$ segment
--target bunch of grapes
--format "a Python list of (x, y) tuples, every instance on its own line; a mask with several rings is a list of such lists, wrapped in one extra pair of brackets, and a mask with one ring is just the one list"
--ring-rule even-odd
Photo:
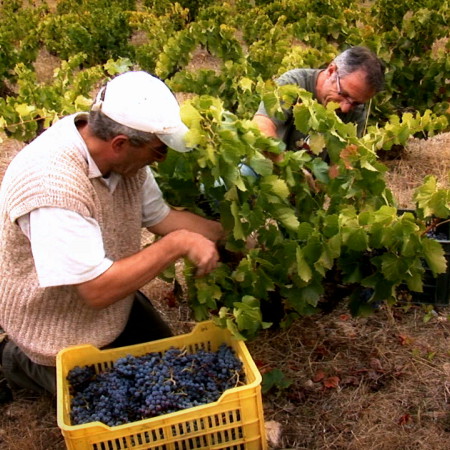
[(432, 229), (432, 230), (427, 231), (426, 235), (428, 238), (437, 240), (441, 241), (445, 240), (449, 240), (449, 238), (447, 234), (441, 232), (437, 232), (436, 229)]
[(118, 359), (110, 369), (96, 373), (93, 366), (75, 367), (69, 371), (67, 378), (72, 399), (71, 404), (71, 419), (73, 426), (99, 420), (108, 426), (116, 426), (216, 401), (225, 390), (246, 383), (242, 363), (236, 356), (232, 348), (223, 343), (215, 353), (201, 349), (192, 354), (185, 350), (172, 347), (163, 353), (154, 352), (137, 357), (130, 355)]

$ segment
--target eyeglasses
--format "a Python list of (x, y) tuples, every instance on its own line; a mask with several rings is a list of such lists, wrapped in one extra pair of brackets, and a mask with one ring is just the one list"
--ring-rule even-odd
[(349, 104), (349, 105), (354, 107), (364, 104), (353, 100), (350, 95), (341, 89), (340, 78), (338, 71), (336, 69), (336, 78), (337, 92), (339, 96), (343, 98), (345, 102)]
[(154, 156), (156, 161), (162, 161), (166, 158), (168, 150), (167, 146), (166, 145), (162, 145), (158, 147), (151, 146), (151, 152), (152, 152)]

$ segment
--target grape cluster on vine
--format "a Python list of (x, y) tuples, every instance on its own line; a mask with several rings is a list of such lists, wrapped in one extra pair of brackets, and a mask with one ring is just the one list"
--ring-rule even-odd
[(70, 370), (67, 376), (71, 396), (71, 422), (75, 425), (98, 421), (110, 426), (115, 426), (157, 416), (216, 401), (225, 390), (246, 383), (242, 363), (230, 346), (223, 344), (215, 351), (208, 351), (200, 349), (193, 353), (189, 353), (184, 349), (172, 347), (163, 353), (154, 352), (139, 356), (128, 355), (117, 360), (110, 369), (97, 373), (93, 366), (77, 366)]
[(431, 239), (439, 240), (440, 241), (449, 240), (449, 236), (445, 233), (441, 232), (437, 232), (436, 230), (429, 230), (426, 234), (427, 237)]

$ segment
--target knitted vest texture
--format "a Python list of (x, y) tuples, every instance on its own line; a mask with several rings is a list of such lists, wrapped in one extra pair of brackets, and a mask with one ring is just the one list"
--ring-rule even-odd
[(39, 287), (29, 240), (22, 232), (15, 221), (19, 217), (37, 208), (49, 206), (68, 209), (96, 220), (101, 228), (106, 256), (113, 260), (129, 256), (140, 249), (142, 211), (141, 206), (142, 186), (145, 179), (144, 170), (130, 178), (123, 178), (112, 194), (100, 178), (88, 179), (88, 164), (77, 148), (80, 138), (76, 131), (73, 120), (63, 119), (22, 150), (11, 163), (4, 178), (0, 195), (0, 324), (12, 339), (34, 362), (45, 365), (55, 365), (56, 353), (64, 347), (88, 343), (101, 348), (113, 341), (122, 331), (127, 321), (132, 301), (130, 296), (101, 310), (94, 310), (83, 301), (73, 286)]

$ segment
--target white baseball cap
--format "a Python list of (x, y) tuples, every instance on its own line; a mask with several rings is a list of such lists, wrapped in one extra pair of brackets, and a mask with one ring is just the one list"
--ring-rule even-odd
[(155, 134), (159, 139), (169, 147), (179, 152), (187, 152), (193, 149), (186, 147), (184, 137), (189, 128), (181, 121), (179, 104), (173, 94), (163, 81), (143, 71), (130, 71), (117, 76), (107, 83), (98, 93), (92, 107), (92, 111), (100, 111), (114, 121), (134, 129)]

